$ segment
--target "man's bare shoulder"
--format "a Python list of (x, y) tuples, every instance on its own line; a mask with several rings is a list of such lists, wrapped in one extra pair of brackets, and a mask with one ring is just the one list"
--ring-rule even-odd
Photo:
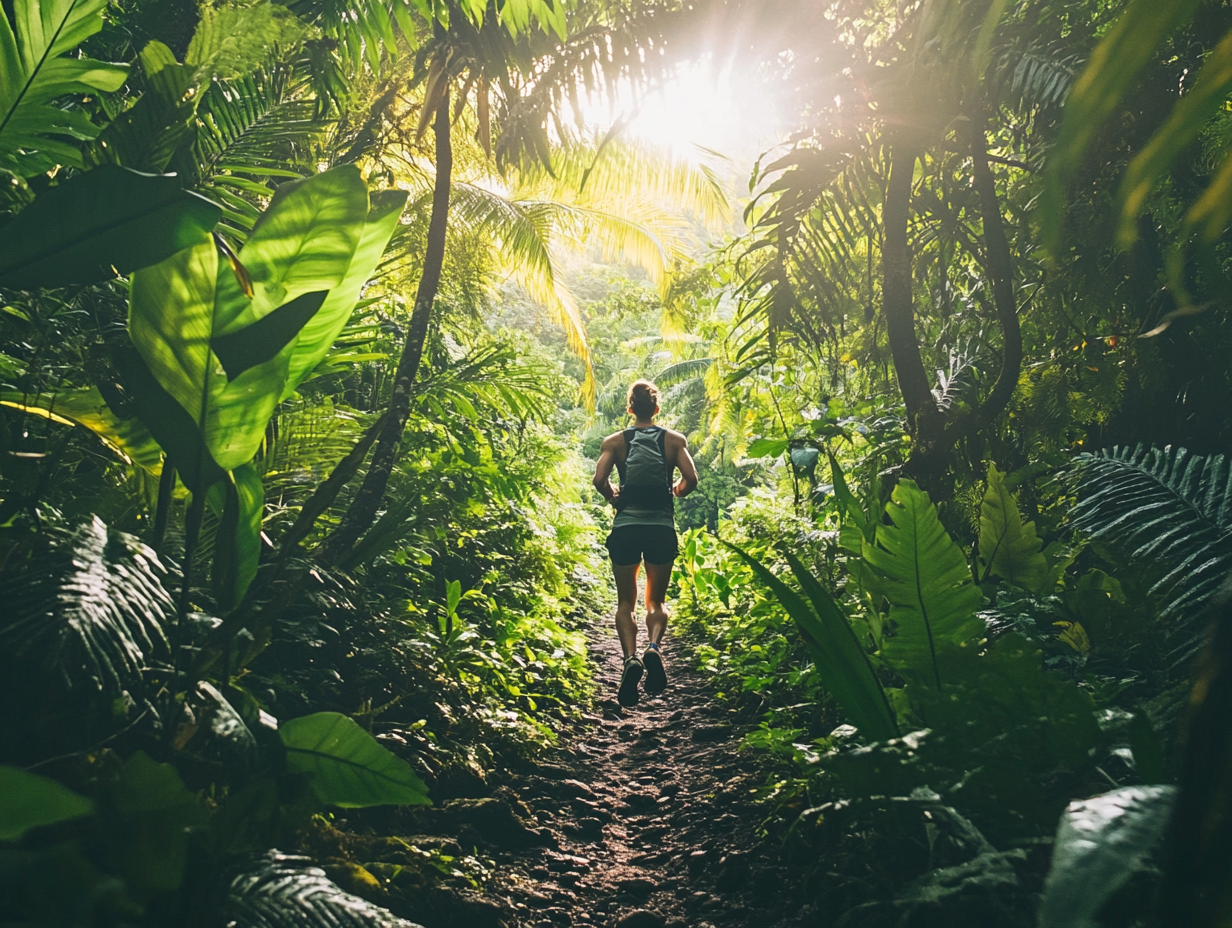
[(683, 433), (670, 429), (664, 428), (666, 444), (675, 448), (682, 448), (687, 446), (687, 438)]
[(623, 431), (618, 431), (604, 438), (601, 448), (602, 451), (614, 450), (624, 445)]

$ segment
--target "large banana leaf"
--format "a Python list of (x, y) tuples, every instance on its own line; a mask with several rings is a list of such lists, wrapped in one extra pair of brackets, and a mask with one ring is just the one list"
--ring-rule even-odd
[(364, 285), (373, 274), (397, 225), (407, 198), (407, 192), (392, 190), (372, 194), (367, 219), (358, 245), (342, 281), (330, 291), (320, 309), (300, 331), (290, 358), (288, 375), (282, 398), (289, 397), (326, 356), (349, 319)]
[(897, 724), (883, 689), (846, 616), (828, 593), (796, 557), (788, 553), (787, 558), (793, 572), (808, 596), (808, 602), (760, 562), (737, 546), (724, 542), (725, 546), (738, 555), (770, 589), (793, 620), (805, 641), (824, 686), (864, 736), (872, 740), (887, 740), (898, 736)]
[(108, 0), (14, 0), (15, 33), (7, 16), (0, 16), (0, 166), (27, 177), (60, 163), (81, 164), (77, 147), (61, 138), (88, 139), (97, 134), (97, 128), (82, 114), (50, 105), (51, 101), (70, 93), (113, 92), (122, 87), (128, 72), (127, 66), (80, 58), (62, 57), (103, 27), (102, 12)]
[(990, 461), (988, 475), (988, 487), (981, 506), (979, 546), (979, 558), (982, 580), (994, 575), (1036, 593), (1042, 593), (1050, 578), (1049, 566), (1033, 522), (1024, 522), (1018, 509), (1015, 498), (1006, 485), (1004, 475)]
[(329, 291), (343, 281), (362, 236), (369, 209), (368, 190), (356, 165), (344, 165), (306, 179), (281, 185), (238, 256), (251, 278), (252, 294), (249, 299), (235, 275), (225, 272), (219, 279), (216, 335), (236, 332), (296, 298), (312, 292)]
[(129, 324), (131, 338), (157, 382), (197, 424), (211, 459), (223, 470), (231, 470), (249, 461), (260, 445), (269, 419), (284, 393), (297, 334), (320, 308), (329, 291), (342, 282), (361, 239), (368, 210), (366, 187), (356, 167), (346, 166), (283, 187), (238, 257), (252, 281), (253, 295), (250, 300), (228, 262), (220, 261), (217, 248), (208, 236), (156, 266), (139, 270), (132, 278)]
[(875, 543), (864, 542), (864, 559), (883, 576), (882, 591), (890, 602), (890, 617), (896, 632), (884, 642), (882, 653), (907, 680), (940, 688), (943, 683), (937, 657), (938, 646), (944, 642), (963, 645), (981, 637), (985, 628), (975, 614), (982, 600), (961, 550), (947, 534), (928, 495), (911, 481), (903, 479), (896, 485), (886, 509), (892, 524), (877, 525)]
[(0, 285), (21, 289), (92, 283), (157, 263), (200, 240), (221, 217), (221, 209), (207, 199), (182, 189), (174, 175), (155, 176), (106, 165), (78, 175), (43, 193), (0, 232)]

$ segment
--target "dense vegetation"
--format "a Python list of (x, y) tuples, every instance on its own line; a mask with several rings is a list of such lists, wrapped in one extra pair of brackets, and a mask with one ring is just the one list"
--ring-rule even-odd
[[(843, 884), (852, 924), (903, 924), (964, 894), (983, 893), (1039, 925), (1232, 925), (1232, 620), (1220, 594), (1232, 565), (1232, 279), (1232, 10), (1199, 0), (851, 0), (611, 4), (549, 0), (256, 0), (12, 0), (0, 22), (0, 811), (0, 923), (18, 925), (399, 924), (392, 914), (337, 887), (302, 856), (344, 827), (335, 810), (428, 804), (548, 746), (594, 696), (583, 633), (607, 608), (602, 509), (587, 480), (603, 436), (625, 424), (624, 389), (637, 376), (658, 381), (666, 424), (688, 435), (700, 488), (681, 504), (676, 615), (725, 702), (759, 722), (744, 744), (765, 760), (765, 838)], [(750, 194), (738, 203), (729, 168), (588, 122), (588, 94), (642, 94), (701, 56), (727, 63), (795, 115), (778, 146), (733, 169)], [(489, 860), (422, 851), (426, 870), (481, 884)]]

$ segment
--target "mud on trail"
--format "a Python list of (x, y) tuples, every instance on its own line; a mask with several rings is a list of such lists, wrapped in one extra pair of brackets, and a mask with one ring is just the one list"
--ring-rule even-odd
[[(427, 928), (728, 928), (794, 926), (818, 922), (811, 905), (801, 905), (803, 871), (777, 858), (776, 849), (756, 837), (766, 810), (754, 803), (753, 792), (767, 775), (750, 752), (738, 748), (751, 725), (716, 700), (711, 682), (694, 667), (690, 647), (669, 633), (663, 649), (668, 662), (669, 688), (660, 698), (642, 697), (638, 707), (623, 710), (614, 702), (622, 656), (610, 622), (595, 621), (588, 632), (600, 690), (598, 704), (561, 736), (558, 746), (535, 763), (491, 773), (484, 788), (428, 808), (390, 811), (382, 822), (365, 817), (366, 830), (385, 834), (363, 836), (327, 828), (310, 840), (330, 876), (349, 889)], [(493, 864), (477, 892), (458, 879), (444, 879), (420, 865), (431, 859), (446, 873), (473, 849)]]

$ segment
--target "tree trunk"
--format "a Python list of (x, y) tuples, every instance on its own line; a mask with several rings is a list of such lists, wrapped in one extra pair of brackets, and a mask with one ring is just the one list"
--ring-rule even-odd
[(971, 149), (974, 185), (980, 202), (986, 257), (986, 269), (991, 285), (996, 313), (1002, 332), (1003, 345), (1001, 370), (990, 394), (970, 418), (969, 431), (976, 431), (989, 425), (1007, 406), (1017, 385), (1021, 370), (1023, 348), (1013, 284), (1013, 263), (1005, 232), (994, 180), (990, 169), (983, 130), (973, 120)]
[(330, 564), (340, 563), (375, 521), (393, 469), (402, 434), (409, 416), (411, 392), (420, 366), (424, 345), (441, 276), (445, 251), (452, 168), (452, 153), (450, 133), (450, 95), (447, 89), (441, 96), (434, 117), (436, 171), (431, 214), (422, 275), (419, 282), (409, 328), (395, 378), (386, 421), (377, 439), (373, 459), (362, 485), (339, 526), (325, 544), (322, 560)]
[(915, 330), (912, 290), (912, 269), (908, 241), (908, 230), (912, 181), (917, 154), (913, 148), (902, 147), (894, 149), (883, 211), (884, 241), (882, 252), (883, 278), (883, 302), (888, 338), (898, 383), (907, 411), (908, 429), (917, 447), (912, 459), (918, 462), (929, 455), (932, 447), (940, 436), (943, 417), (930, 388)]

